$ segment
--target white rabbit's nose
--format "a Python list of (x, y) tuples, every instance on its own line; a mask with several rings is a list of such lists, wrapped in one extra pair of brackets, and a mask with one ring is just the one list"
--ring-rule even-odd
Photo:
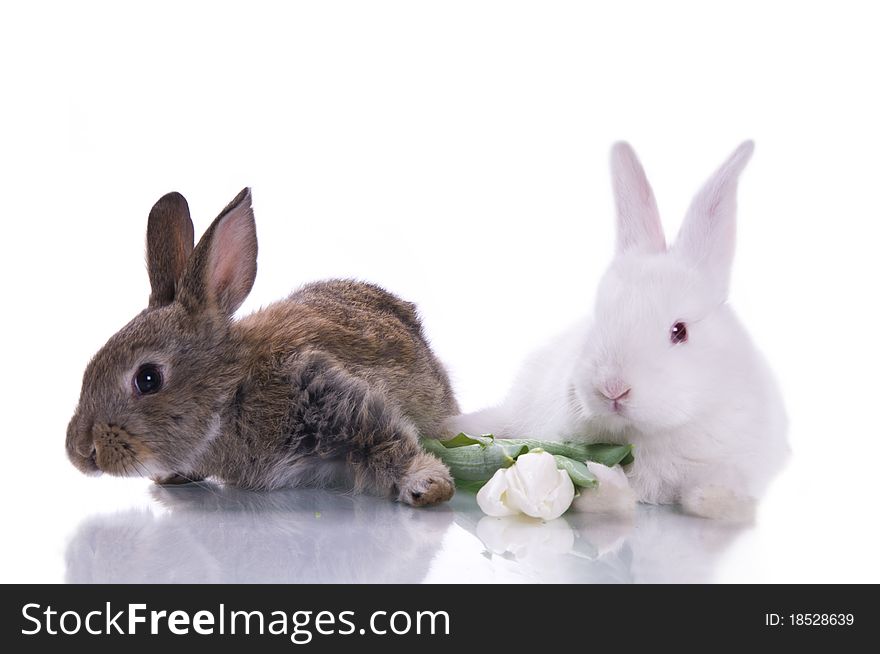
[(627, 386), (622, 382), (618, 380), (614, 380), (606, 383), (599, 387), (599, 392), (606, 398), (611, 401), (617, 401), (626, 397), (630, 394), (631, 388)]

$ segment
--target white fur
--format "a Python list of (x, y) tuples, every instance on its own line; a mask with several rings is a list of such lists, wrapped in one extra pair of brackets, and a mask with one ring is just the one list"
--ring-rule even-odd
[[(493, 433), (499, 436), (634, 444), (636, 461), (627, 473), (640, 502), (679, 503), (689, 512), (711, 518), (743, 519), (783, 464), (788, 453), (784, 404), (770, 371), (726, 300), (735, 241), (736, 188), (738, 176), (752, 153), (751, 141), (740, 146), (696, 196), (674, 245), (667, 249), (649, 184), (630, 146), (618, 143), (612, 153), (618, 228), (618, 253), (599, 285), (593, 317), (582, 321), (528, 358), (505, 401), (499, 406), (453, 419), (450, 428), (473, 433)], [(678, 321), (687, 323), (689, 337), (686, 343), (673, 344), (669, 339), (669, 328)], [(631, 393), (620, 401), (622, 412), (617, 414), (602, 390), (612, 395), (628, 387)]]
[(589, 461), (585, 464), (598, 480), (598, 486), (588, 489), (580, 489), (580, 495), (576, 497), (572, 505), (573, 510), (590, 513), (616, 514), (622, 516), (630, 515), (634, 512), (637, 500), (636, 495), (623, 469), (618, 464), (611, 468), (593, 461)]

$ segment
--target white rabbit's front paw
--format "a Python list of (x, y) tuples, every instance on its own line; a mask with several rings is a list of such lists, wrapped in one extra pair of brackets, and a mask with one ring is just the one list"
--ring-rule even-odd
[(623, 515), (630, 515), (634, 512), (637, 500), (636, 494), (631, 487), (624, 471), (619, 465), (610, 468), (598, 463), (589, 461), (585, 464), (598, 481), (598, 486), (590, 489), (582, 489), (572, 505), (576, 511), (595, 513), (603, 513)]
[(742, 494), (724, 486), (712, 484), (707, 484), (687, 489), (682, 492), (681, 505), (685, 512), (695, 516), (734, 523), (750, 523), (754, 521), (756, 505), (755, 499)]

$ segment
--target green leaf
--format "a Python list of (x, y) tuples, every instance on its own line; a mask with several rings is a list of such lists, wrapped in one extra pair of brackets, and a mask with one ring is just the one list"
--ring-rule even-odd
[(597, 462), (610, 467), (619, 464), (628, 459), (631, 463), (634, 459), (632, 454), (633, 446), (629, 445), (599, 444), (590, 444), (586, 446), (588, 449), (586, 460)]
[(457, 489), (466, 492), (476, 493), (488, 482), (484, 481), (474, 481), (456, 480), (455, 484)]
[(493, 447), (499, 448), (504, 454), (506, 456), (514, 460), (519, 456), (531, 450), (528, 447), (520, 444), (510, 443), (502, 439), (499, 439), (494, 441)]
[(462, 445), (451, 448), (445, 447), (442, 442), (435, 439), (423, 439), (422, 444), (425, 449), (440, 458), (449, 468), (455, 480), (472, 481), (488, 481), (498, 469), (511, 467), (516, 457), (528, 450), (524, 446), (498, 445), (496, 441), (489, 445), (476, 444), (472, 445)]
[(530, 449), (540, 448), (552, 454), (563, 456), (579, 461), (594, 461), (610, 467), (619, 463), (632, 456), (632, 445), (592, 444), (576, 442), (559, 442), (530, 439), (496, 439), (496, 442), (504, 442), (513, 445), (523, 445)]
[(484, 436), (473, 437), (464, 433), (460, 433), (451, 439), (440, 441), (445, 448), (454, 448), (469, 445), (479, 444), (485, 446), (491, 445), (494, 441), (494, 437), (490, 435)]
[(585, 463), (560, 455), (553, 455), (558, 469), (566, 471), (572, 480), (575, 486), (583, 488), (592, 488), (598, 485), (598, 480), (589, 470)]

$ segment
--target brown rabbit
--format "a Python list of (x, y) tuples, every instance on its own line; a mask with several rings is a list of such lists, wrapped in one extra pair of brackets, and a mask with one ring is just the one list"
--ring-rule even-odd
[(66, 446), (71, 462), (83, 472), (149, 477), (159, 483), (178, 483), (210, 477), (242, 488), (267, 489), (306, 484), (320, 485), (343, 476), (357, 489), (395, 495), (401, 501), (418, 507), (450, 499), (455, 489), (447, 467), (420, 448), (419, 436), (440, 436), (444, 419), (459, 412), (447, 375), (426, 341), (414, 306), (373, 285), (340, 279), (310, 284), (286, 298), (237, 321), (231, 318), (252, 288), (256, 273), (257, 239), (249, 189), (244, 189), (217, 217), (194, 249), (193, 226), (185, 198), (176, 192), (162, 197), (150, 212), (147, 230), (147, 257), (151, 291), (148, 307), (109, 340), (85, 370), (79, 406), (68, 427)]

